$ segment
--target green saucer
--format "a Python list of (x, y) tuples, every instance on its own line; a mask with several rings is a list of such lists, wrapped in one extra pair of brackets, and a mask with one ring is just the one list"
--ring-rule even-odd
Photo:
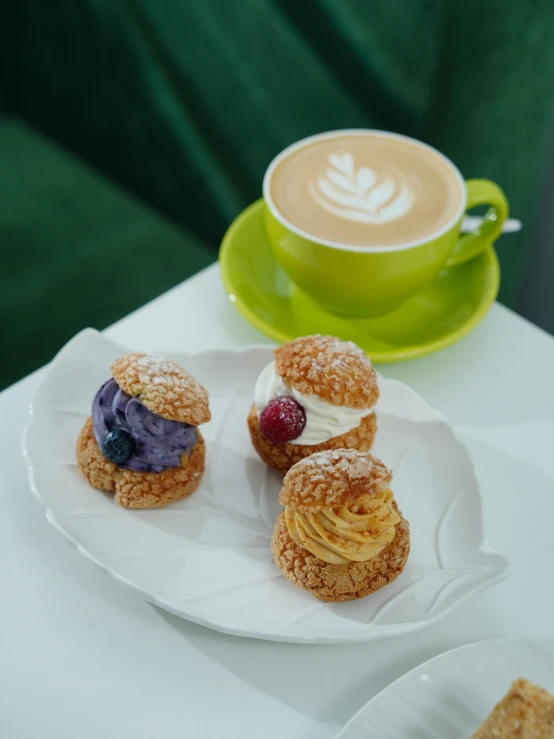
[(246, 319), (265, 334), (282, 343), (298, 336), (320, 333), (335, 335), (345, 340), (351, 340), (363, 348), (375, 363), (403, 361), (435, 352), (455, 342), (470, 332), (486, 314), (497, 295), (500, 279), (499, 265), (494, 248), (490, 246), (478, 257), (466, 264), (442, 271), (434, 281), (398, 309), (381, 317), (368, 319), (349, 319), (331, 314), (298, 289), (277, 263), (265, 232), (263, 217), (263, 201), (259, 200), (242, 212), (229, 228), (222, 242), (219, 257), (222, 278), (231, 301)]

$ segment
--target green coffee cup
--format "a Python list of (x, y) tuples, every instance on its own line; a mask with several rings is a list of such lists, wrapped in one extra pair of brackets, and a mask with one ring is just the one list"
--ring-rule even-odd
[[(418, 292), (445, 267), (455, 267), (474, 258), (501, 234), (503, 224), (508, 215), (508, 204), (502, 190), (493, 182), (481, 179), (464, 181), (455, 165), (435, 149), (408, 137), (379, 131), (357, 129), (319, 134), (296, 143), (277, 156), (267, 169), (263, 186), (266, 229), (276, 257), (292, 280), (322, 306), (334, 313), (353, 316), (372, 316), (389, 312)], [(466, 211), (481, 204), (490, 206), (481, 226), (472, 233), (460, 235), (461, 221)]]

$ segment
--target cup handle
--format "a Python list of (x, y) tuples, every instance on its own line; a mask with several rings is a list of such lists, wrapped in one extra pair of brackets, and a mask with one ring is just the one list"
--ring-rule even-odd
[(508, 216), (509, 206), (503, 191), (493, 182), (485, 179), (466, 180), (467, 200), (466, 211), (478, 205), (490, 204), (491, 206), (487, 212), (481, 225), (471, 233), (460, 236), (446, 264), (448, 268), (466, 263), (480, 254), (486, 247), (500, 236), (504, 222)]

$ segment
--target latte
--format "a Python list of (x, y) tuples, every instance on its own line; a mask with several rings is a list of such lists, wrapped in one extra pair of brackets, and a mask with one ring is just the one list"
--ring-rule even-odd
[(299, 143), (285, 151), (274, 160), (266, 175), (265, 190), (276, 216), (284, 220), (286, 225), (316, 240), (343, 246), (385, 248), (407, 245), (429, 238), (450, 226), (461, 212), (465, 197), (464, 185), (459, 173), (448, 160), (433, 149), (405, 137), (370, 131), (359, 131), (317, 136)]

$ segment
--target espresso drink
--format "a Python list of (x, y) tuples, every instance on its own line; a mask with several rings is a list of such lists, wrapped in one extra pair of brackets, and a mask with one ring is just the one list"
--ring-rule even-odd
[(313, 238), (346, 246), (384, 248), (405, 245), (430, 237), (450, 225), (457, 216), (461, 216), (461, 206), (465, 199), (464, 186), (459, 174), (447, 160), (433, 150), (408, 139), (371, 132), (335, 134), (299, 144), (278, 158), (268, 172), (268, 192), (275, 208), (290, 226)]

